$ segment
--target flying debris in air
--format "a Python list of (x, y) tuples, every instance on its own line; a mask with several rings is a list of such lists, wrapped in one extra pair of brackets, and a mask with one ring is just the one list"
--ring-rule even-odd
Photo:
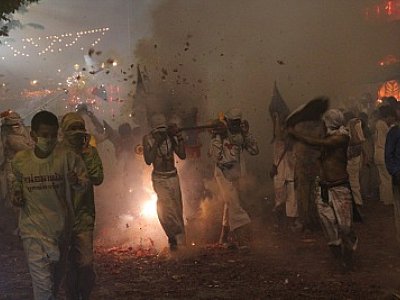
[(94, 87), (92, 91), (92, 95), (96, 96), (100, 98), (105, 101), (108, 99), (107, 92), (104, 85), (103, 84), (98, 87)]
[(94, 48), (90, 48), (88, 52), (89, 57), (91, 57), (95, 51), (95, 49)]
[(114, 59), (110, 58), (108, 58), (106, 62), (108, 64), (112, 65), (114, 63)]

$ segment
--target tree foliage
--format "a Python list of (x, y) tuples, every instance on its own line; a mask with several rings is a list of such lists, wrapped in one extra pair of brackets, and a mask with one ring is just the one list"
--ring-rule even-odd
[(15, 20), (13, 20), (12, 15), (14, 13), (18, 10), (25, 8), (28, 5), (32, 3), (38, 2), (40, 0), (0, 0), (0, 32), (0, 36), (8, 36), (8, 32), (11, 27), (18, 26), (19, 22)]

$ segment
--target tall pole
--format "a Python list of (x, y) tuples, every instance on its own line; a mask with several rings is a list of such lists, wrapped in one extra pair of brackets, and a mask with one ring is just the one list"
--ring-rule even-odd
[(132, 39), (133, 33), (133, 24), (132, 19), (134, 6), (133, 4), (134, 0), (128, 0), (128, 20), (129, 32), (128, 30), (129, 38), (129, 56), (128, 56), (130, 61), (133, 61), (133, 37)]

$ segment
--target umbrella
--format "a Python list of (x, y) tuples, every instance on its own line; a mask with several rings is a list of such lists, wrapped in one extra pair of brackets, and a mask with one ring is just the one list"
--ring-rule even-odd
[(289, 127), (295, 126), (298, 123), (306, 121), (315, 121), (320, 120), (322, 116), (327, 110), (329, 106), (329, 98), (322, 96), (312, 100), (307, 103), (300, 106), (289, 115), (286, 120), (286, 125)]

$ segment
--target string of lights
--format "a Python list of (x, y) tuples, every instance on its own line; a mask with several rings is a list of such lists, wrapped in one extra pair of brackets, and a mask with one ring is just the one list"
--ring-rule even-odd
[[(108, 26), (103, 28), (98, 28), (89, 30), (79, 31), (74, 33), (70, 32), (57, 35), (51, 35), (43, 37), (39, 37), (35, 38), (31, 37), (21, 39), (22, 43), (22, 47), (13, 46), (10, 42), (6, 41), (4, 43), (12, 52), (13, 57), (19, 56), (30, 57), (31, 49), (38, 56), (44, 55), (48, 53), (60, 53), (66, 48), (72, 47), (76, 45), (80, 39), (88, 35), (98, 34), (102, 35), (94, 39), (90, 45), (93, 46), (97, 45), (101, 40), (105, 33), (111, 29)], [(2, 56), (1, 59), (5, 61), (6, 56)], [(81, 47), (82, 52), (85, 48)], [(43, 46), (41, 45), (46, 44)]]

